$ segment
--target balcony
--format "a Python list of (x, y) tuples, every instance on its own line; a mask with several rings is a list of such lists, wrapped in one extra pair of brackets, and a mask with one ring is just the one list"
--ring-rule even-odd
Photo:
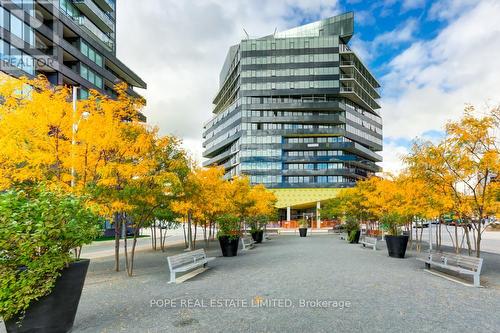
[(355, 71), (352, 73), (341, 73), (340, 76), (340, 80), (341, 82), (345, 82), (344, 86), (351, 86), (355, 84), (359, 86), (369, 97), (373, 99), (377, 99), (381, 97), (380, 96), (377, 90), (373, 88), (359, 72)]
[(379, 109), (380, 105), (376, 102), (374, 98), (367, 93), (364, 89), (362, 89), (358, 82), (354, 80), (349, 80), (349, 82), (344, 81), (340, 88), (340, 94), (346, 94), (348, 98), (366, 108), (371, 109), (369, 110)]
[(84, 30), (92, 36), (95, 36), (97, 41), (107, 50), (111, 52), (114, 50), (114, 41), (110, 37), (105, 34), (92, 23), (87, 17), (82, 16), (75, 19), (76, 23)]
[(349, 47), (348, 45), (344, 44), (339, 44), (339, 52), (342, 53), (352, 53), (352, 51)]
[(114, 22), (109, 18), (107, 14), (103, 11), (91, 0), (73, 0), (73, 2), (77, 8), (93, 22), (98, 28), (104, 32), (109, 33), (114, 32)]
[(105, 11), (110, 12), (111, 12), (115, 10), (115, 4), (113, 1), (109, 0), (95, 0), (96, 4)]
[(354, 62), (352, 61), (341, 61), (340, 63), (340, 67), (354, 66)]

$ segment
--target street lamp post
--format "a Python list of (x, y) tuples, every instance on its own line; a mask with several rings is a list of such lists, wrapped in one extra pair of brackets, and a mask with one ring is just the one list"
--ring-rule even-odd
[(87, 112), (83, 112), (80, 116), (78, 120), (76, 120), (77, 114), (77, 92), (79, 87), (73, 85), (72, 94), (72, 98), (73, 118), (72, 131), (71, 154), (71, 187), (73, 188), (75, 185), (76, 174), (75, 169), (75, 156), (76, 136), (78, 129), (79, 124), (82, 119), (87, 119), (90, 114)]

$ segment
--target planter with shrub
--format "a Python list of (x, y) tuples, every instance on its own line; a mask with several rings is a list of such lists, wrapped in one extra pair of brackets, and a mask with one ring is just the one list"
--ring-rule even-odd
[(3, 318), (8, 332), (67, 332), (72, 329), (88, 266), (90, 260), (82, 260), (73, 255), (82, 245), (90, 243), (101, 231), (102, 222), (92, 209), (87, 207), (83, 199), (70, 195), (46, 190), (43, 186), (28, 190), (11, 190), (0, 193), (0, 314)]
[(240, 237), (240, 221), (238, 217), (230, 214), (221, 215), (217, 220), (219, 230), (217, 235), (223, 256), (228, 257), (237, 256), (238, 249)]
[(262, 243), (263, 239), (264, 230), (263, 229), (267, 222), (267, 217), (263, 215), (258, 215), (260, 216), (254, 216), (249, 218), (250, 232), (251, 235), (253, 240), (257, 243)]
[(300, 237), (305, 237), (307, 236), (307, 232), (308, 226), (309, 224), (307, 220), (303, 219), (298, 222), (299, 226), (299, 233)]
[(356, 244), (359, 243), (360, 235), (360, 230), (359, 223), (354, 217), (348, 216), (346, 220), (345, 227), (348, 237), (348, 242), (354, 244), (352, 243)]
[(409, 235), (403, 235), (400, 231), (400, 226), (404, 224), (404, 222), (400, 215), (396, 213), (388, 213), (383, 216), (381, 220), (381, 228), (387, 232), (385, 237), (388, 253), (390, 257), (399, 258), (404, 258), (405, 256)]

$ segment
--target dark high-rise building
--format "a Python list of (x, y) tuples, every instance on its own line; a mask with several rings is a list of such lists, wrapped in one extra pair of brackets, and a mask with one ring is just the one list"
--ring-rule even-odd
[(114, 86), (120, 82), (125, 82), (130, 86), (129, 93), (134, 96), (138, 96), (133, 87), (146, 88), (146, 83), (116, 57), (116, 0), (0, 0), (0, 53), (1, 58), (0, 71), (15, 77), (45, 75), (52, 84), (59, 85), (79, 86), (79, 98), (85, 98), (88, 94), (89, 89), (94, 89), (111, 96), (115, 96)]
[(381, 157), (377, 152), (382, 150), (382, 122), (377, 101), (379, 84), (355, 53), (349, 48), (348, 43), (353, 34), (354, 22), (353, 12), (341, 15), (256, 39), (248, 38), (230, 48), (220, 75), (220, 88), (214, 100), (214, 116), (204, 125), (204, 165), (222, 165), (225, 169), (227, 178), (238, 175), (248, 175), (252, 183), (260, 183), (273, 190), (278, 196), (278, 207), (282, 209), (282, 218), (288, 220), (305, 217), (316, 218), (317, 226), (322, 226), (317, 211), (322, 201), (335, 196), (339, 188), (354, 186), (357, 180), (363, 179), (380, 170), (376, 163), (381, 161)]

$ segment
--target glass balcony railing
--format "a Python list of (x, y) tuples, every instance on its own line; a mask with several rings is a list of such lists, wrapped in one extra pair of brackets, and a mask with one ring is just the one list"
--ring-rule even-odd
[(339, 44), (339, 52), (343, 53), (352, 52), (352, 51), (347, 45), (343, 44)]
[(103, 10), (108, 11), (114, 11), (115, 9), (115, 2), (110, 0), (95, 0), (95, 1)]
[(87, 31), (91, 36), (95, 36), (97, 41), (111, 53), (114, 49), (114, 41), (110, 37), (105, 34), (86, 17), (82, 16), (81, 17), (73, 18), (76, 22), (82, 29)]
[(110, 33), (114, 31), (114, 23), (106, 13), (102, 10), (91, 0), (73, 0), (74, 5), (84, 14), (96, 24), (102, 31)]
[[(108, 51), (113, 52), (114, 50), (114, 40), (106, 34), (93, 23), (90, 19), (85, 16), (82, 16), (78, 9), (74, 5), (70, 0), (60, 0), (58, 8), (60, 12), (71, 19), (79, 26), (84, 30), (100, 44)], [(59, 0), (52, 0), (52, 2), (57, 3)]]
[(365, 104), (365, 107), (367, 107), (371, 109), (376, 109), (380, 108), (380, 105), (363, 89), (361, 87), (357, 81), (350, 81), (350, 83), (341, 85), (340, 89), (340, 93), (354, 93), (357, 98), (359, 98), (359, 101), (354, 100), (356, 101), (354, 102), (361, 102)]
[(380, 98), (380, 96), (376, 89), (373, 88), (369, 83), (366, 78), (362, 75), (356, 69), (351, 71), (353, 72), (351, 73), (341, 73), (340, 76), (340, 80), (355, 80), (357, 84), (358, 84), (369, 94), (371, 98), (376, 99)]
[(340, 66), (354, 66), (354, 62), (352, 61), (341, 61), (340, 64)]

